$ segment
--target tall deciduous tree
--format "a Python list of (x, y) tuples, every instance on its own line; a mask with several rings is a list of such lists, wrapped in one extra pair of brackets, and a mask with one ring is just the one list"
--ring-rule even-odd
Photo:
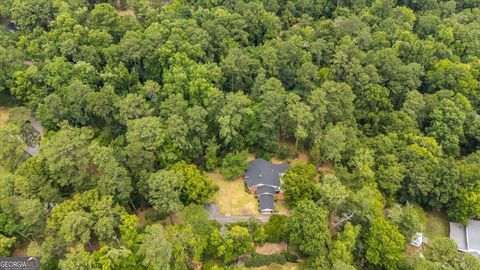
[(229, 153), (223, 158), (222, 162), (221, 171), (222, 173), (226, 178), (231, 180), (241, 176), (244, 173), (247, 166), (247, 154), (249, 154), (245, 151), (241, 151), (243, 152), (237, 152)]
[(196, 165), (192, 164), (188, 164), (183, 161), (175, 164), (170, 169), (176, 173), (181, 176), (181, 188), (180, 199), (184, 204), (188, 204), (192, 203), (201, 205), (206, 202), (213, 194), (218, 188), (212, 181), (204, 172), (200, 171)]
[(22, 138), (20, 134), (20, 128), (14, 125), (8, 125), (0, 127), (0, 145), (2, 146), (0, 149), (0, 160), (4, 168), (10, 171), (14, 171), (22, 162), (25, 156), (26, 145)]
[(425, 215), (423, 211), (420, 207), (414, 205), (408, 204), (404, 206), (396, 205), (389, 211), (388, 217), (391, 221), (391, 222), (397, 226), (399, 230), (404, 236), (407, 241), (411, 241), (417, 232), (421, 232), (424, 226), (425, 220)]
[(314, 198), (316, 189), (316, 171), (315, 167), (309, 164), (298, 164), (288, 169), (283, 177), (283, 183), (282, 188), (285, 194), (285, 198), (290, 205), (295, 206), (298, 201), (305, 200), (310, 200)]
[(182, 186), (182, 177), (173, 171), (165, 170), (161, 170), (156, 173), (152, 174), (147, 180), (148, 188), (148, 199), (156, 211), (169, 214), (174, 213), (180, 210), (184, 206), (180, 200), (180, 194)]
[(52, 1), (48, 0), (32, 1), (14, 0), (11, 9), (11, 13), (13, 21), (22, 28), (27, 29), (32, 29), (36, 27), (46, 27), (49, 21), (52, 17)]
[(152, 270), (170, 270), (170, 263), (172, 252), (168, 242), (167, 241), (164, 230), (162, 226), (158, 224), (154, 224), (147, 227), (141, 244), (138, 253), (142, 259), (142, 265)]
[(405, 248), (405, 239), (395, 226), (382, 218), (375, 218), (373, 221), (368, 234), (366, 244), (366, 257), (369, 262), (373, 264), (390, 270), (397, 269), (401, 267), (403, 259), (403, 252)]
[(314, 201), (306, 200), (298, 202), (296, 207), (292, 210), (291, 215), (287, 220), (285, 227), (287, 236), (287, 242), (294, 248), (298, 250), (303, 254), (310, 256), (321, 254), (325, 252), (330, 242), (330, 237), (328, 233), (328, 227), (327, 223), (328, 213), (324, 210), (315, 205)]

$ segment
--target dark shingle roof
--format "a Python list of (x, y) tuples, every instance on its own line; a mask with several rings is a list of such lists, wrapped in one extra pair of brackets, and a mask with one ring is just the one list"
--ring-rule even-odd
[(274, 202), (273, 195), (263, 194), (265, 195), (261, 195), (257, 198), (259, 198), (260, 210), (263, 211), (274, 211)]
[(262, 185), (267, 185), (279, 187), (280, 185), (280, 173), (284, 173), (288, 169), (289, 165), (284, 163), (282, 164), (273, 164), (269, 161), (263, 159), (257, 158), (259, 159), (252, 160), (249, 164), (245, 175), (246, 179), (246, 182), (249, 187), (261, 184)]
[(256, 195), (258, 196), (262, 194), (268, 194), (275, 195), (276, 193), (276, 189), (274, 187), (268, 186), (260, 186), (256, 191)]

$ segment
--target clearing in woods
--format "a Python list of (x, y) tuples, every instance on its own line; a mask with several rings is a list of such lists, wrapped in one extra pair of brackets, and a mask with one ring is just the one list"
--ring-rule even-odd
[(218, 173), (206, 173), (213, 181), (213, 182), (219, 186), (219, 190), (214, 195), (212, 201), (218, 205), (219, 209), (220, 215), (225, 216), (236, 216), (259, 215), (259, 207), (257, 201), (253, 195), (245, 191), (245, 185), (242, 177), (230, 181), (226, 180), (222, 174)]

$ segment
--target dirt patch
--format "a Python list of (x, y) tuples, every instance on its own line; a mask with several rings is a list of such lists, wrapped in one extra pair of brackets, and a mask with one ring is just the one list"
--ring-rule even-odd
[(137, 209), (135, 212), (135, 214), (138, 220), (138, 227), (144, 227), (145, 225), (146, 217), (145, 219), (146, 213), (150, 210), (148, 209)]
[(290, 213), (290, 209), (287, 204), (284, 200), (277, 200), (275, 203), (275, 209), (277, 214), (281, 214), (286, 215), (288, 216)]
[(125, 9), (127, 10), (118, 10), (118, 14), (121, 16), (134, 16), (134, 14), (133, 10)]
[(328, 161), (322, 164), (317, 168), (319, 172), (323, 173), (324, 174), (330, 174), (333, 170), (333, 165), (334, 167), (333, 161)]
[(0, 107), (0, 125), (5, 125), (8, 120), (9, 116), (9, 108), (5, 107)]
[(287, 244), (282, 242), (283, 243), (266, 243), (262, 246), (256, 247), (256, 253), (267, 255), (275, 254), (277, 253), (281, 253), (287, 251)]
[(299, 155), (296, 157), (297, 158), (284, 160), (278, 158), (276, 156), (271, 159), (271, 162), (275, 164), (288, 163), (289, 163), (292, 165), (294, 165), (300, 163), (309, 163), (309, 156), (307, 151), (303, 151), (297, 154)]
[(282, 265), (274, 263), (267, 266), (258, 267), (252, 268), (241, 268), (243, 269), (262, 270), (294, 270), (299, 269), (298, 264), (292, 263), (287, 263), (283, 265)]
[(259, 214), (259, 208), (258, 203), (253, 194), (251, 194), (245, 191), (245, 186), (243, 178), (239, 178), (235, 180), (229, 181), (224, 179), (223, 175), (216, 173), (206, 173), (211, 178), (213, 182), (219, 186), (219, 190), (214, 194), (212, 201), (218, 205), (220, 215), (225, 216), (234, 216), (257, 215)]
[(298, 163), (309, 163), (309, 156), (307, 151), (303, 151), (298, 154), (298, 157), (292, 160), (292, 165), (294, 165)]
[(21, 245), (17, 247), (13, 250), (12, 255), (14, 257), (22, 257), (27, 256), (29, 243), (30, 242), (26, 241), (21, 244)]

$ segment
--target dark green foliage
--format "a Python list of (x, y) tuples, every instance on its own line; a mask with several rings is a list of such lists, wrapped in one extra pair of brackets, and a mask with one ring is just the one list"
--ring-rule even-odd
[(287, 144), (280, 144), (278, 148), (277, 153), (278, 158), (283, 160), (287, 159), (291, 159), (296, 157), (297, 155), (297, 153), (295, 149), (291, 147)]
[(244, 174), (244, 172), (247, 166), (247, 154), (246, 150), (241, 152), (236, 152), (227, 154), (222, 161), (221, 171), (222, 173), (226, 178), (231, 180), (236, 178)]
[(316, 176), (317, 176), (315, 167), (309, 164), (298, 164), (288, 169), (283, 177), (283, 188), (287, 202), (292, 206), (295, 206), (298, 201), (307, 199), (308, 200), (314, 199), (315, 193)]
[(245, 266), (248, 267), (254, 267), (267, 266), (273, 263), (281, 264), (281, 265), (286, 263), (287, 259), (285, 255), (284, 254), (280, 254), (264, 255), (255, 253), (252, 257), (248, 258), (245, 262)]
[[(433, 239), (423, 258), (405, 256), (403, 247), (424, 224), (423, 211), (445, 210), (450, 220), (465, 223), (480, 216), (480, 97), (480, 4), (475, 0), (452, 1), (428, 0), (337, 0), (185, 0), (181, 1), (147, 0), (0, 0), (0, 104), (11, 108), (0, 108), (0, 254), (9, 255), (14, 245), (29, 239), (39, 243), (43, 269), (193, 269), (212, 259), (217, 266), (204, 264), (212, 269), (235, 269), (225, 265), (253, 252), (256, 244), (286, 241), (302, 258), (306, 269), (382, 268), (387, 269), (479, 269), (472, 257), (459, 254), (450, 241)], [(282, 191), (291, 210), (289, 218), (274, 215), (266, 225), (254, 220), (222, 228), (201, 209), (204, 203), (211, 202), (217, 187), (203, 170), (222, 172), (228, 180), (243, 176), (250, 153), (268, 160), (274, 157), (294, 163), (282, 178)], [(32, 114), (45, 129), (40, 138), (29, 121)], [(275, 259), (255, 255), (249, 264), (265, 264)], [(143, 222), (126, 213), (152, 206), (157, 210), (136, 211)], [(177, 224), (159, 225), (168, 213)]]
[(287, 219), (286, 216), (282, 215), (272, 215), (267, 223), (266, 223), (264, 227), (266, 235), (267, 235), (266, 242), (275, 243), (281, 242), (285, 240), (285, 223)]

